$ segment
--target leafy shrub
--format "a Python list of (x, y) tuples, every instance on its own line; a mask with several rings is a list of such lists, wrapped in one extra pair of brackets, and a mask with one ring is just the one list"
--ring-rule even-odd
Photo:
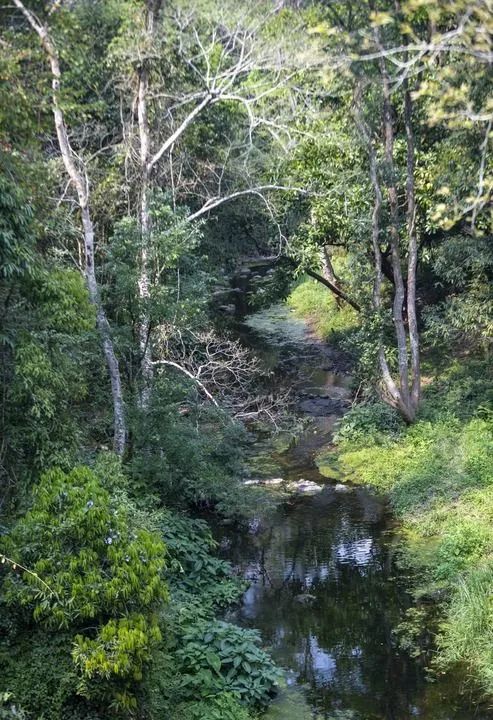
[(63, 628), (75, 632), (73, 658), (80, 676), (79, 691), (86, 696), (110, 699), (119, 706), (132, 706), (135, 702), (131, 690), (132, 684), (141, 679), (143, 665), (150, 659), (152, 648), (161, 637), (155, 613), (166, 598), (166, 589), (162, 576), (164, 565), (164, 546), (159, 538), (146, 530), (132, 527), (125, 506), (114, 504), (109, 493), (90, 469), (80, 466), (68, 474), (56, 469), (45, 473), (33, 492), (33, 505), (26, 515), (18, 521), (6, 543), (8, 554), (18, 563), (5, 579), (4, 588), (7, 603), (27, 608), (35, 621), (50, 629)]
[(226, 692), (232, 693), (239, 698), (244, 705), (255, 706), (265, 704), (272, 695), (279, 677), (279, 673), (270, 657), (260, 647), (260, 636), (257, 631), (240, 628), (224, 621), (202, 619), (188, 626), (180, 637), (176, 656), (182, 676), (182, 688), (191, 698)]
[(193, 520), (182, 515), (166, 512), (162, 528), (168, 553), (168, 566), (167, 577), (175, 601), (187, 603), (197, 601), (203, 612), (205, 608), (212, 610), (230, 605), (238, 600), (245, 588), (245, 582), (233, 575), (231, 564), (212, 555), (217, 544), (213, 539), (207, 523), (200, 520)]
[(355, 445), (368, 445), (384, 443), (388, 438), (395, 439), (402, 431), (405, 425), (396, 410), (381, 402), (361, 404), (355, 406), (345, 414), (340, 423), (334, 439), (339, 444), (344, 443)]

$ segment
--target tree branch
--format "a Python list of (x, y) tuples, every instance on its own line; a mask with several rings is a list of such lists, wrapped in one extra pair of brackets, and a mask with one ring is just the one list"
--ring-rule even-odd
[(150, 160), (148, 164), (148, 170), (150, 171), (162, 157), (165, 152), (171, 148), (176, 141), (183, 133), (204, 108), (211, 104), (215, 97), (211, 92), (208, 92), (202, 100), (189, 114), (178, 127), (167, 139), (161, 146), (160, 148)]
[(237, 191), (221, 197), (215, 197), (208, 199), (202, 207), (197, 211), (188, 216), (186, 219), (189, 222), (193, 221), (197, 219), (223, 204), (239, 197), (250, 195), (258, 195), (265, 191), (272, 190), (290, 192), (296, 192), (302, 194), (308, 194), (308, 191), (302, 188), (271, 184), (267, 184), (239, 191)]
[(204, 393), (211, 402), (217, 407), (219, 407), (218, 403), (202, 382), (191, 372), (181, 365), (176, 362), (169, 360), (163, 360), (152, 361), (152, 365), (165, 365), (173, 367), (181, 372), (196, 383)]
[(358, 312), (361, 312), (361, 308), (359, 304), (355, 301), (351, 299), (348, 295), (329, 280), (311, 269), (305, 269), (306, 274), (313, 278), (330, 289), (332, 293), (350, 305), (354, 309)]

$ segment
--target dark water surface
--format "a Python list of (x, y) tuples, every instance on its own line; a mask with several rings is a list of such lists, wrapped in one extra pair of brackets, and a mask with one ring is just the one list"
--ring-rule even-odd
[[(419, 717), (428, 720), (490, 720), (493, 715), (465, 694), (466, 678), (445, 676), (437, 682), (427, 682), (421, 665), (398, 650), (394, 631), (409, 605), (405, 578), (395, 564), (397, 526), (385, 500), (361, 488), (322, 477), (314, 464), (314, 451), (328, 438), (333, 422), (315, 414), (312, 425), (299, 439), (295, 447), (280, 455), (271, 454), (282, 477), (311, 479), (323, 484), (323, 491), (313, 496), (293, 496), (265, 516), (259, 511), (259, 525), (246, 535), (225, 530), (222, 545), (226, 555), (251, 583), (240, 608), (234, 612), (234, 620), (243, 626), (258, 628), (277, 663), (285, 669), (287, 686), (267, 713), (269, 720), (306, 720), (311, 717), (327, 720), (406, 720)], [(338, 396), (338, 387), (344, 387), (344, 378), (332, 372), (323, 348), (313, 348), (306, 328), (292, 319), (286, 309), (277, 307), (255, 316), (244, 336), (274, 364), (285, 361), (290, 382), (314, 396), (318, 394)], [(303, 377), (293, 374), (288, 361), (298, 351)]]

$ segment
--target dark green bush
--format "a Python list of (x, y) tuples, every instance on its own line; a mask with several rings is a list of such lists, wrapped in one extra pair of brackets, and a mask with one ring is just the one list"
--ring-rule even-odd
[(186, 626), (179, 639), (179, 644), (176, 656), (182, 676), (181, 685), (184, 693), (192, 699), (198, 696), (205, 696), (228, 692), (238, 697), (245, 706), (255, 707), (266, 704), (275, 691), (276, 684), (279, 679), (279, 672), (270, 657), (260, 646), (260, 636), (258, 632), (241, 628), (223, 621), (202, 619)]
[(344, 415), (338, 427), (334, 440), (338, 443), (345, 443), (357, 445), (361, 444), (368, 445), (382, 443), (389, 439), (396, 439), (404, 428), (404, 424), (397, 411), (382, 402), (375, 402), (356, 405)]
[(197, 602), (203, 611), (206, 607), (211, 610), (225, 607), (237, 601), (246, 587), (245, 582), (233, 574), (231, 564), (212, 555), (217, 545), (213, 539), (209, 527), (205, 521), (191, 519), (179, 514), (166, 512), (162, 528), (168, 552), (168, 564), (167, 577), (174, 599), (184, 603)]

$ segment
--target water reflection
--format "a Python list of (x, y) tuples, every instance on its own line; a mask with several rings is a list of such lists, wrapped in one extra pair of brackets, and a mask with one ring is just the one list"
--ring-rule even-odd
[[(285, 668), (288, 690), (283, 691), (268, 713), (269, 720), (412, 720), (492, 720), (493, 714), (461, 695), (466, 684), (461, 677), (444, 677), (432, 684), (426, 681), (421, 666), (397, 649), (393, 630), (402, 619), (409, 599), (394, 561), (393, 520), (384, 501), (362, 488), (329, 484), (316, 496), (294, 498), (263, 519), (255, 534), (229, 534), (224, 553), (251, 582), (233, 619), (241, 625), (258, 628), (278, 664)], [(328, 390), (336, 383), (344, 387), (344, 378), (322, 369), (327, 364), (327, 349), (311, 343), (304, 328), (284, 307), (276, 306), (253, 316), (242, 338), (268, 359), (270, 367), (282, 365), (292, 387)], [(275, 458), (284, 478), (296, 480), (301, 477), (324, 483), (313, 461), (313, 453), (327, 438), (332, 425), (326, 426), (327, 417), (318, 417), (315, 427), (302, 435), (293, 449)], [(292, 372), (292, 360), (303, 353), (302, 371)]]
[(360, 720), (406, 720), (417, 717), (429, 720), (465, 720), (490, 717), (461, 707), (465, 699), (457, 699), (456, 687), (446, 680), (437, 688), (426, 683), (419, 667), (396, 648), (392, 630), (402, 617), (407, 598), (394, 576), (392, 532), (388, 512), (382, 501), (359, 487), (338, 493), (332, 485), (317, 496), (300, 498), (279, 508), (255, 536), (233, 538), (227, 554), (251, 582), (234, 619), (245, 626), (259, 628), (276, 661), (286, 668), (288, 679), (303, 690), (311, 708), (323, 719), (348, 718)]

